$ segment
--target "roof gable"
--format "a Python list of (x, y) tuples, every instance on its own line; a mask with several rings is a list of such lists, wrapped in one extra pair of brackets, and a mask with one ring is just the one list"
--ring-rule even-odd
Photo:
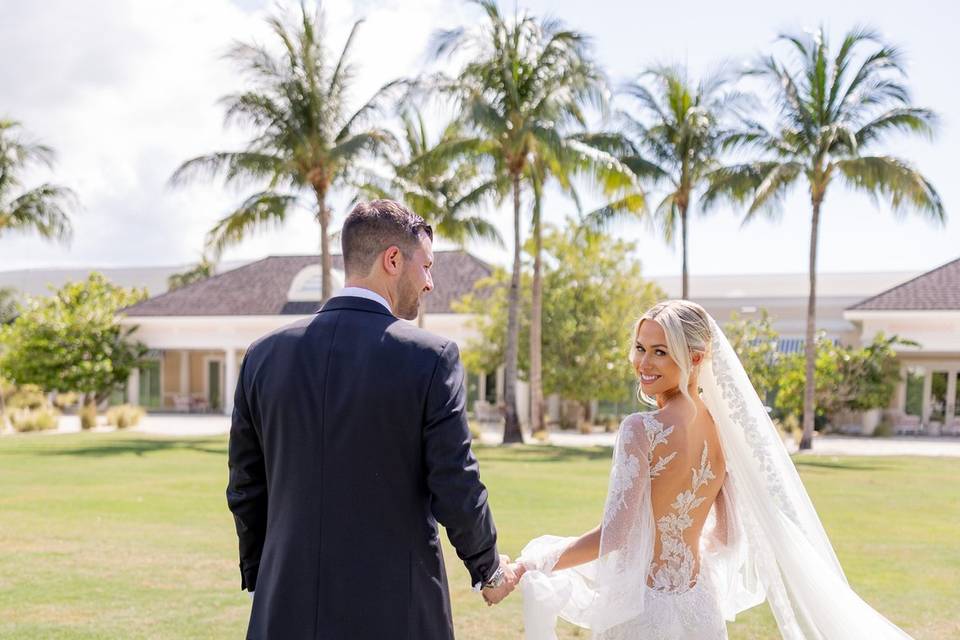
[(878, 294), (851, 307), (850, 310), (878, 311), (883, 310), (960, 310), (960, 258), (952, 261)]
[[(321, 301), (289, 300), (288, 294), (295, 279), (303, 270), (319, 261), (319, 255), (302, 256), (272, 256), (159, 295), (127, 308), (124, 313), (129, 316), (212, 316), (309, 314), (317, 310)], [(434, 265), (432, 271), (435, 289), (424, 297), (426, 313), (452, 313), (451, 303), (472, 290), (475, 282), (492, 274), (492, 267), (465, 251), (434, 251)], [(342, 255), (333, 255), (333, 269), (342, 270)]]

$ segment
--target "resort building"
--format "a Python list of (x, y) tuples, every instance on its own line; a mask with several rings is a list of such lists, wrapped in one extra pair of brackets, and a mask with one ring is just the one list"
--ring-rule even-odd
[[(154, 296), (125, 310), (122, 323), (137, 327), (134, 337), (150, 348), (149, 362), (128, 380), (126, 399), (154, 411), (185, 412), (230, 412), (240, 362), (247, 347), (260, 336), (315, 313), (320, 301), (320, 272), (318, 255), (274, 256), (230, 268), (210, 278), (166, 293), (165, 278), (178, 270), (170, 267), (101, 270), (109, 279), (125, 286), (147, 286)], [(960, 259), (927, 272), (823, 273), (818, 275), (817, 327), (838, 343), (852, 345), (867, 343), (879, 332), (913, 341), (919, 346), (898, 348), (904, 376), (887, 412), (898, 432), (960, 434)], [(701, 303), (722, 324), (734, 313), (748, 319), (758, 317), (763, 308), (769, 312), (783, 352), (801, 352), (804, 344), (808, 282), (807, 274), (692, 275), (691, 298)], [(465, 349), (474, 337), (470, 316), (456, 312), (451, 304), (473, 289), (477, 281), (492, 274), (492, 267), (466, 251), (439, 251), (435, 253), (435, 291), (425, 296), (424, 328), (450, 338)], [(495, 419), (503, 396), (503, 367), (494, 372), (468, 372), (468, 405), (479, 417)], [(90, 270), (0, 272), (0, 286), (13, 286), (33, 295), (48, 285), (59, 286), (69, 279), (84, 279)], [(650, 278), (670, 297), (680, 296), (679, 276)], [(519, 415), (528, 416), (529, 401), (526, 383), (518, 382)], [(342, 258), (333, 256), (335, 288), (343, 286)], [(548, 400), (548, 415), (558, 417), (559, 398)]]

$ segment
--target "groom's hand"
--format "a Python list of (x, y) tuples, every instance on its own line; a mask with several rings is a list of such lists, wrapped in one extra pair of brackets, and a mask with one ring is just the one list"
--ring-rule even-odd
[(496, 587), (488, 586), (483, 588), (482, 594), (488, 606), (496, 605), (509, 595), (516, 587), (526, 570), (525, 567), (517, 563), (511, 563), (509, 557), (505, 555), (501, 555), (500, 560), (503, 571), (503, 583)]

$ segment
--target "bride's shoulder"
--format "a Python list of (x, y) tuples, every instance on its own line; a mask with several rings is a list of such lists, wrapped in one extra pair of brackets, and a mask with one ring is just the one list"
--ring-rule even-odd
[(665, 431), (672, 430), (673, 425), (672, 421), (672, 417), (669, 413), (665, 414), (663, 410), (654, 410), (634, 413), (625, 417), (621, 424), (621, 429), (627, 429), (631, 431), (641, 432), (645, 432), (649, 435)]

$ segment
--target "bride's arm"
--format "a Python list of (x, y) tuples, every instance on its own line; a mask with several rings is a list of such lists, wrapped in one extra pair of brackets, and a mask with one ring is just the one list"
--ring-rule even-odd
[(564, 550), (553, 568), (554, 571), (565, 569), (586, 563), (597, 559), (599, 555), (602, 526), (598, 525), (597, 527), (581, 535)]

